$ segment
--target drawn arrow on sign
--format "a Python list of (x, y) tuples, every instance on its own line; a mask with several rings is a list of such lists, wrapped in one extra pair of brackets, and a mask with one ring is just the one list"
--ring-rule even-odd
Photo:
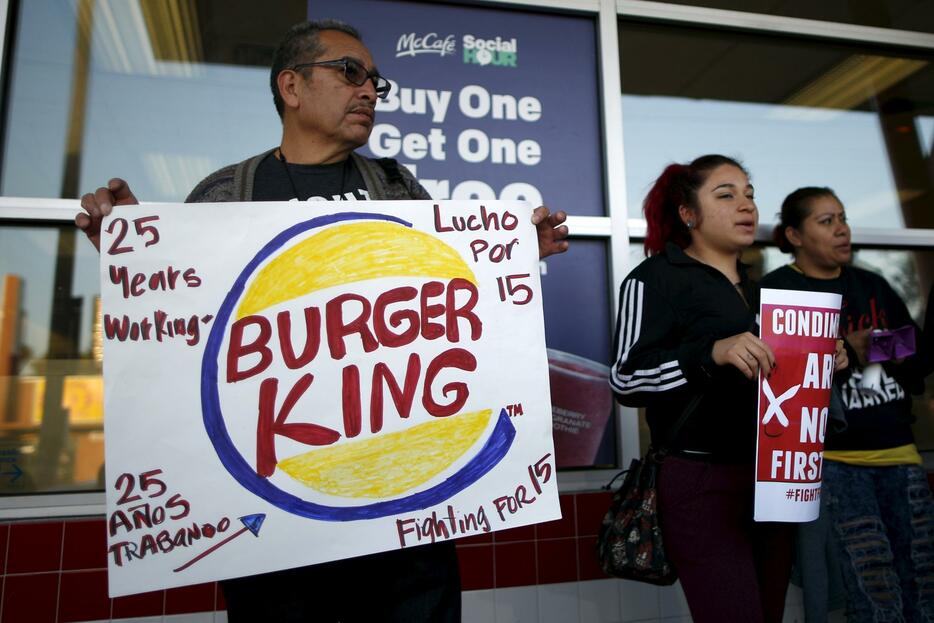
[(17, 464), (13, 463), (12, 466), (13, 471), (9, 472), (0, 472), (0, 476), (11, 476), (10, 483), (16, 482), (17, 479), (24, 473), (21, 468), (19, 468)]
[(265, 519), (266, 515), (262, 513), (242, 516), (238, 519), (243, 523), (244, 527), (228, 537), (209, 548), (186, 563), (174, 570), (174, 572), (179, 572), (184, 570), (210, 554), (222, 546), (243, 534), (249, 531), (257, 538), (261, 527)]

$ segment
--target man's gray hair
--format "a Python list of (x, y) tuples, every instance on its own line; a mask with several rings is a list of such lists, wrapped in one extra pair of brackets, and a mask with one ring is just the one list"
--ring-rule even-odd
[(298, 64), (317, 60), (323, 51), (319, 38), (319, 32), (329, 30), (342, 32), (362, 41), (360, 34), (355, 28), (341, 21), (327, 19), (323, 20), (301, 22), (290, 27), (276, 49), (273, 58), (270, 74), (270, 85), (276, 110), (281, 119), (284, 109), (284, 103), (279, 92), (277, 81), (278, 76), (282, 71)]

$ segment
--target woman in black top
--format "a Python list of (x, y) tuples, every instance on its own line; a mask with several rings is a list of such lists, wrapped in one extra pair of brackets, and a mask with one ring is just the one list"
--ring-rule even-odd
[[(830, 188), (808, 187), (796, 190), (785, 199), (775, 237), (781, 250), (794, 254), (794, 262), (763, 277), (762, 287), (832, 292), (843, 295), (840, 328), (848, 349), (851, 375), (834, 376), (835, 389), (841, 394), (846, 428), (828, 428), (823, 463), (823, 490), (830, 523), (840, 556), (847, 601), (847, 621), (934, 621), (934, 507), (922, 462), (912, 436), (911, 394), (924, 391), (924, 378), (930, 371), (924, 339), (900, 298), (880, 275), (849, 265), (852, 253), (844, 206)], [(871, 364), (867, 361), (871, 331), (878, 329), (896, 329), (910, 324), (916, 332), (917, 352), (912, 356)], [(803, 538), (813, 537), (804, 531)]]
[[(628, 406), (645, 407), (653, 445), (662, 445), (672, 450), (662, 464), (658, 483), (659, 511), (666, 549), (678, 573), (695, 622), (781, 622), (791, 562), (791, 531), (787, 525), (753, 522), (753, 503), (758, 373), (769, 374), (775, 362), (771, 349), (757, 337), (758, 289), (749, 282), (738, 255), (753, 243), (758, 222), (757, 208), (747, 173), (736, 160), (710, 154), (685, 165), (669, 165), (646, 197), (644, 208), (648, 228), (645, 246), (649, 258), (634, 269), (622, 283), (615, 343), (617, 357), (610, 379), (618, 400)], [(668, 436), (669, 428), (690, 405), (694, 411), (674, 440)]]

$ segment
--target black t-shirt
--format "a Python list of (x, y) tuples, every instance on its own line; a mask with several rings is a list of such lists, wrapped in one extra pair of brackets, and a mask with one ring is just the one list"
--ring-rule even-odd
[[(460, 614), (460, 586), (457, 574), (457, 560), (453, 541), (444, 541), (432, 545), (377, 553), (359, 557), (221, 581), (231, 619), (255, 621), (294, 619), (335, 620), (339, 617), (356, 620), (375, 620), (387, 612), (398, 614), (400, 620), (423, 618), (441, 621), (455, 620)], [(298, 200), (368, 200), (369, 196), (362, 175), (351, 159), (336, 164), (322, 165), (284, 164), (271, 153), (258, 165), (254, 179), (252, 201), (281, 201)], [(360, 577), (377, 587), (378, 593), (374, 599), (354, 601), (353, 589)]]
[(363, 177), (350, 158), (340, 163), (317, 165), (309, 165), (285, 163), (275, 157), (274, 152), (266, 156), (258, 166), (254, 178), (253, 201), (330, 200), (368, 200), (369, 196)]
[[(920, 333), (916, 353), (900, 364), (884, 362), (881, 385), (882, 393), (878, 395), (864, 394), (858, 387), (863, 374), (855, 352), (848, 348), (850, 374), (834, 374), (834, 383), (840, 389), (847, 425), (843, 430), (832, 430), (826, 439), (825, 450), (867, 450), (899, 447), (913, 442), (911, 427), (911, 393), (921, 393), (924, 388), (924, 377), (930, 372), (923, 337)], [(837, 293), (843, 296), (840, 324), (841, 336), (863, 329), (893, 329), (914, 323), (903, 302), (882, 277), (865, 270), (849, 266), (844, 266), (839, 277), (828, 279), (819, 279), (805, 276), (789, 266), (783, 266), (762, 278), (762, 288), (791, 289)]]

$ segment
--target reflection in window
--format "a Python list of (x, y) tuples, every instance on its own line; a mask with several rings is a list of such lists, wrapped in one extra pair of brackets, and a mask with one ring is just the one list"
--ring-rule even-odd
[(101, 371), (100, 309), (98, 259), (90, 245), (76, 245), (76, 229), (67, 225), (58, 227), (3, 226), (0, 230), (0, 493), (9, 494), (99, 488), (103, 474), (103, 383)]
[(670, 3), (796, 18), (846, 23), (874, 27), (929, 32), (934, 31), (934, 4), (922, 1), (906, 2), (894, 2), (890, 0), (820, 0), (820, 2), (793, 0), (666, 0)]
[(763, 221), (772, 221), (786, 193), (803, 185), (832, 186), (842, 195), (852, 223), (867, 227), (934, 227), (930, 157), (934, 108), (934, 55), (898, 55), (854, 46), (629, 22), (620, 22), (620, 54), (625, 150), (640, 157), (626, 159), (629, 215), (639, 218), (642, 197), (666, 163), (688, 161), (701, 154), (718, 152), (740, 158), (751, 172)]
[[(274, 47), (287, 27), (307, 18), (306, 0), (287, 0), (271, 11), (263, 4), (241, 0), (32, 0), (19, 3), (11, 44), (10, 94), (6, 111), (0, 195), (30, 197), (77, 197), (116, 176), (127, 178), (141, 200), (181, 201), (198, 180), (218, 167), (269, 147), (281, 131), (268, 91), (268, 69)], [(16, 494), (100, 488), (103, 464), (102, 386), (99, 326), (99, 257), (71, 225), (59, 227), (0, 226), (0, 494)]]
[(14, 38), (11, 88), (0, 182), (0, 195), (36, 197), (78, 197), (116, 176), (127, 179), (140, 199), (154, 201), (182, 201), (194, 185), (213, 170), (273, 146), (282, 130), (269, 93), (268, 70), (275, 45), (289, 26), (306, 18), (307, 1), (295, 0), (279, 3), (273, 12), (260, 2), (209, 0), (77, 0), (73, 2), (39, 0), (21, 3)]
[(925, 158), (930, 159), (932, 147), (934, 143), (934, 117), (930, 116), (919, 116), (916, 120), (916, 131), (919, 138), (919, 146), (922, 151)]
[(546, 340), (548, 352), (556, 465), (560, 468), (577, 468), (615, 465), (617, 461), (617, 426), (612, 414), (614, 402), (610, 391), (608, 363), (611, 357), (611, 304), (608, 298), (607, 243), (603, 240), (575, 240), (566, 254), (543, 261), (542, 284)]

